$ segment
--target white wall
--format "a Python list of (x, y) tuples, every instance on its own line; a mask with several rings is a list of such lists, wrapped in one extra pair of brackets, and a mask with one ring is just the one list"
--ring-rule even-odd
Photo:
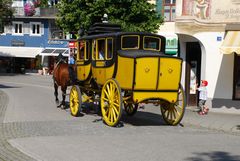
[(180, 44), (180, 56), (183, 60), (182, 66), (182, 70), (181, 83), (183, 85), (184, 91), (185, 89), (185, 83), (186, 71), (185, 73), (186, 69), (186, 42), (182, 41), (181, 40), (179, 46)]
[[(201, 74), (202, 72), (202, 78), (200, 79), (205, 79), (209, 81), (208, 90), (208, 97), (211, 98), (217, 98), (232, 99), (233, 85), (233, 72), (234, 56), (233, 54), (229, 55), (225, 55), (221, 53), (219, 49), (222, 43), (224, 36), (224, 32), (201, 32), (203, 33), (198, 33), (194, 35), (193, 36), (197, 38), (201, 42), (202, 54), (202, 69)], [(217, 40), (217, 38), (222, 39), (221, 41)]]
[(176, 0), (176, 17), (183, 15), (182, 14), (182, 4), (183, 4), (182, 0)]
[(158, 32), (166, 32), (175, 33), (175, 22), (164, 22), (164, 24), (160, 26), (160, 28)]

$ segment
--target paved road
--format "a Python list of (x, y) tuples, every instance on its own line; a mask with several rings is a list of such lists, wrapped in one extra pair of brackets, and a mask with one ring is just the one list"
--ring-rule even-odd
[(103, 124), (98, 115), (94, 114), (90, 114), (76, 118), (71, 116), (69, 110), (62, 110), (56, 108), (53, 95), (52, 82), (50, 76), (15, 75), (17, 76), (0, 76), (0, 160), (25, 161), (31, 160), (52, 161), (77, 161), (81, 160), (86, 161), (90, 160), (97, 161), (120, 161), (124, 160), (143, 161), (148, 160), (152, 161), (193, 160), (240, 160), (240, 148), (239, 135), (234, 135), (218, 131), (213, 131), (191, 126), (179, 126), (173, 127), (165, 125), (161, 117), (160, 112), (156, 107), (150, 106), (143, 110), (138, 111), (134, 117), (130, 117), (122, 116), (123, 127), (117, 128), (112, 128)]

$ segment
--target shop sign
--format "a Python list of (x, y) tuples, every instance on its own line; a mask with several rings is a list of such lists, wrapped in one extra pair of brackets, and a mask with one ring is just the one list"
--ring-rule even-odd
[(74, 42), (69, 42), (69, 48), (76, 48), (76, 43)]
[(12, 40), (11, 43), (12, 46), (25, 46), (25, 42), (21, 40)]
[(64, 44), (64, 41), (51, 40), (48, 40), (48, 44)]
[(221, 36), (217, 36), (217, 41), (222, 41), (222, 37)]

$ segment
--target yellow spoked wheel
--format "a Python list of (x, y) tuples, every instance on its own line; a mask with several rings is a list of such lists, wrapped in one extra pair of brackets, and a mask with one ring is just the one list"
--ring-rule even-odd
[(116, 126), (119, 122), (121, 118), (122, 112), (122, 101), (121, 90), (119, 85), (115, 79), (109, 79), (104, 85), (102, 89), (101, 96), (101, 109), (103, 120), (108, 126)]
[(79, 115), (81, 111), (82, 97), (82, 96), (79, 86), (75, 85), (73, 86), (72, 87), (70, 93), (69, 100), (69, 104), (71, 113), (73, 116), (77, 116)]
[(178, 93), (178, 100), (174, 103), (172, 103), (165, 101), (161, 103), (161, 110), (162, 116), (165, 122), (170, 125), (175, 125), (179, 124), (183, 117), (185, 110), (186, 104), (184, 91), (182, 86), (181, 84)]
[(128, 116), (132, 116), (136, 113), (138, 108), (138, 104), (135, 104), (124, 102), (124, 107), (125, 111)]

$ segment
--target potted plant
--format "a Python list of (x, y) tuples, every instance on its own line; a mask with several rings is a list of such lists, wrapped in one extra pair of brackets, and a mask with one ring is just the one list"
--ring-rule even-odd
[(43, 68), (42, 64), (39, 64), (38, 69), (38, 73), (39, 75), (43, 75)]
[(42, 75), (43, 73), (43, 66), (41, 62), (41, 56), (39, 55), (37, 55), (35, 60), (36, 66), (35, 66), (38, 71), (38, 74)]

